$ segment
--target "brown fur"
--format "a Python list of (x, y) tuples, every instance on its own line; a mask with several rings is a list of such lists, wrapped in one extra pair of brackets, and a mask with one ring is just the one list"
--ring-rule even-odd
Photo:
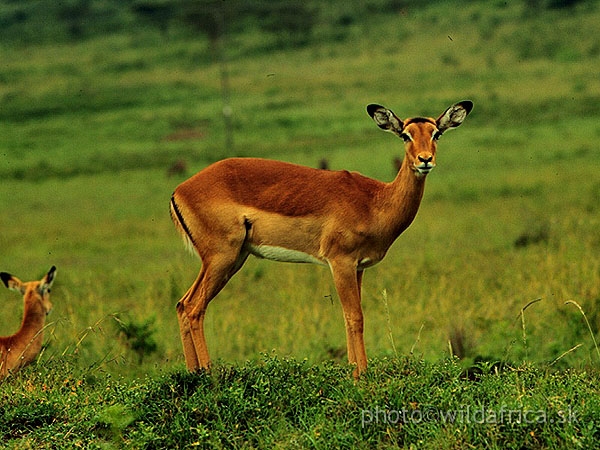
[(435, 166), (436, 137), (447, 129), (460, 125), (473, 106), (469, 101), (449, 107), (438, 119), (408, 120), (404, 123), (389, 110), (377, 105), (369, 105), (367, 110), (380, 128), (392, 132), (405, 140), (405, 156), (394, 182), (384, 183), (349, 171), (327, 171), (276, 161), (251, 158), (231, 158), (213, 164), (178, 186), (171, 199), (171, 215), (178, 230), (202, 259), (202, 267), (197, 279), (177, 305), (177, 309), (186, 363), (189, 370), (209, 367), (210, 361), (203, 330), (204, 315), (208, 304), (240, 268), (250, 254), (293, 262), (315, 262), (330, 266), (343, 310), (346, 325), (349, 363), (356, 365), (355, 376), (366, 369), (367, 362), (363, 337), (363, 321), (360, 290), (364, 269), (380, 261), (396, 238), (411, 224), (418, 210), (424, 190), (425, 175)]
[(35, 359), (41, 351), (43, 340), (43, 331), (47, 315), (52, 307), (49, 299), (50, 289), (54, 279), (55, 267), (52, 267), (48, 273), (40, 281), (22, 282), (17, 278), (5, 272), (0, 273), (0, 278), (9, 289), (17, 291), (23, 295), (24, 305), (23, 319), (20, 328), (15, 334), (5, 337), (0, 337), (0, 378), (15, 372)]

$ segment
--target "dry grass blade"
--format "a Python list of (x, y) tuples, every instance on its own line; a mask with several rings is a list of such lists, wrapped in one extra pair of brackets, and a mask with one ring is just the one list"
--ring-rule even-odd
[[(390, 314), (388, 302), (388, 297), (386, 288), (382, 292), (383, 301), (385, 307), (386, 321), (388, 333), (394, 355), (397, 357), (398, 353), (394, 342), (391, 325)], [(412, 349), (411, 352), (412, 354)]]
[(415, 347), (419, 342), (421, 337), (421, 333), (423, 329), (425, 324), (423, 323), (420, 328), (416, 339), (410, 350), (410, 354), (413, 355)]
[(583, 345), (581, 343), (564, 352), (549, 364), (549, 366), (552, 366), (565, 356), (574, 351)]
[(520, 311), (519, 315), (521, 319), (522, 333), (523, 344), (524, 344), (527, 353), (528, 355), (527, 339), (525, 322), (524, 315), (525, 310), (532, 305), (542, 300), (541, 298), (537, 298), (537, 299), (531, 301), (524, 306)]
[(585, 321), (591, 336), (593, 342), (597, 353), (600, 360), (600, 350), (598, 346), (597, 342), (595, 338), (594, 333), (589, 322), (585, 313), (580, 305), (576, 302), (572, 300), (570, 300), (565, 302), (565, 306), (567, 304), (572, 304), (576, 306), (579, 310), (583, 317)]

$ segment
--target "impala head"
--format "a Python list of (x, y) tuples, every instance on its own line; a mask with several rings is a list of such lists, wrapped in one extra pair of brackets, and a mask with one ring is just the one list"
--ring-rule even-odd
[(446, 130), (457, 127), (461, 124), (472, 109), (473, 103), (467, 100), (458, 103), (450, 107), (440, 115), (437, 119), (421, 117), (400, 120), (391, 110), (376, 104), (367, 105), (367, 112), (381, 129), (394, 133), (404, 141), (406, 150), (405, 161), (418, 177), (425, 176), (436, 166), (436, 157), (437, 141)]
[(47, 314), (51, 311), (52, 305), (49, 298), (52, 284), (54, 280), (56, 268), (52, 266), (48, 273), (39, 281), (23, 282), (10, 274), (5, 272), (0, 272), (0, 278), (7, 288), (18, 292), (23, 295), (25, 303), (31, 308), (37, 312)]

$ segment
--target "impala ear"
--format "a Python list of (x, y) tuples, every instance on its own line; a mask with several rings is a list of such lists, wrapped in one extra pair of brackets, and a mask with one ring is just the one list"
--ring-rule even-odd
[(52, 266), (48, 273), (45, 276), (42, 280), (43, 283), (50, 285), (53, 283), (55, 275), (56, 270), (56, 266)]
[(43, 278), (40, 283), (40, 289), (43, 291), (48, 291), (51, 287), (54, 280), (56, 270), (56, 266), (52, 266), (48, 273)]
[(367, 107), (367, 111), (370, 116), (381, 129), (397, 134), (401, 134), (402, 130), (404, 126), (402, 121), (390, 110), (382, 106), (375, 104), (369, 104)]
[(6, 272), (0, 272), (0, 278), (8, 289), (23, 293), (24, 293), (24, 289), (23, 284), (19, 279)]
[(473, 102), (466, 100), (458, 103), (450, 107), (443, 113), (439, 117), (436, 122), (439, 130), (442, 133), (448, 129), (458, 127), (464, 120), (473, 108)]

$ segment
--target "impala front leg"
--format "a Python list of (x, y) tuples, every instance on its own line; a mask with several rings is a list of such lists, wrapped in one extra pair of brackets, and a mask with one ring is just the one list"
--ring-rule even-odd
[(367, 359), (364, 342), (363, 333), (363, 316), (361, 304), (361, 295), (360, 291), (362, 282), (362, 271), (357, 271), (353, 265), (331, 263), (331, 267), (336, 288), (342, 307), (344, 316), (347, 339), (347, 350), (349, 363), (356, 365), (353, 375), (356, 379), (360, 374), (366, 370), (367, 364)]

